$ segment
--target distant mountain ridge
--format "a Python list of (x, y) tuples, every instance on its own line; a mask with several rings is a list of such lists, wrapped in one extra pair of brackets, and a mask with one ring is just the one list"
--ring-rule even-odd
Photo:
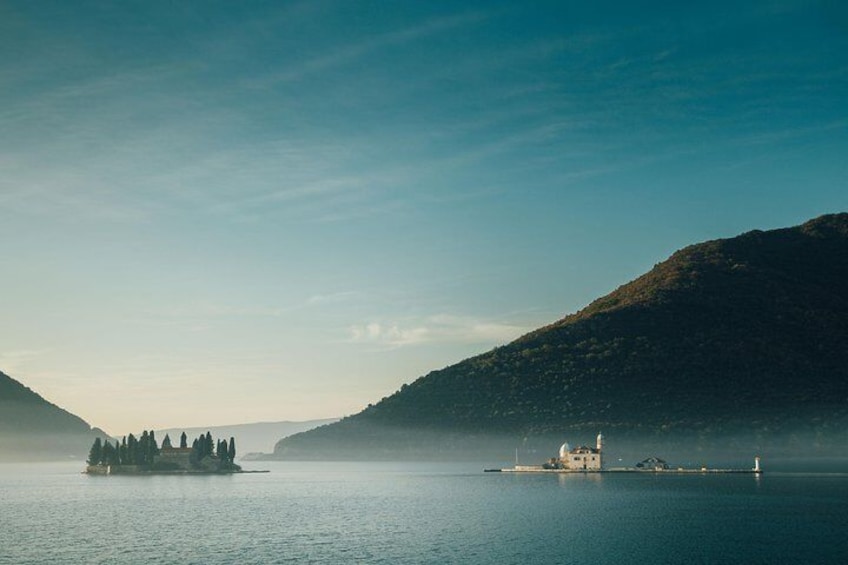
[(0, 460), (16, 460), (49, 459), (84, 456), (95, 437), (107, 438), (103, 431), (92, 427), (82, 419), (51, 403), (18, 381), (0, 371)]
[(190, 437), (195, 437), (210, 430), (212, 436), (227, 439), (234, 436), (238, 449), (238, 457), (241, 458), (249, 454), (268, 453), (272, 451), (276, 442), (285, 437), (338, 421), (338, 418), (300, 421), (259, 422), (218, 426), (183, 428), (172, 428), (155, 430), (157, 438), (163, 439), (167, 433), (176, 444), (183, 430)]
[[(0, 461), (54, 460), (71, 458), (81, 460), (85, 458), (95, 438), (108, 439), (108, 435), (98, 428), (93, 428), (83, 419), (53, 404), (20, 382), (0, 371)], [(160, 441), (169, 433), (174, 443), (178, 442), (180, 434), (184, 431), (192, 438), (208, 431), (221, 438), (236, 437), (239, 457), (260, 452), (269, 452), (280, 439), (296, 433), (334, 422), (339, 418), (330, 418), (306, 421), (289, 421), (252, 423), (217, 426), (177, 428), (155, 430)]]
[(486, 353), (426, 375), (365, 410), (340, 422), (282, 440), (275, 448), (276, 457), (293, 459), (450, 457), (491, 453), (534, 442), (546, 450), (562, 437), (589, 438), (601, 428), (611, 441), (634, 445), (686, 445), (692, 449), (793, 450), (828, 453), (848, 447), (848, 213), (825, 215), (793, 228), (749, 232), (733, 238), (705, 242), (682, 249), (644, 275), (593, 302), (580, 311)]

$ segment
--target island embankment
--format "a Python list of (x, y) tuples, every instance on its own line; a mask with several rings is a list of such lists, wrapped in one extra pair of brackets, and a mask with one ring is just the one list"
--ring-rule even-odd
[(213, 471), (205, 470), (180, 469), (174, 470), (158, 470), (147, 468), (140, 466), (121, 466), (87, 465), (84, 474), (98, 476), (116, 475), (139, 476), (168, 475), (219, 475), (269, 473), (269, 470), (246, 470), (241, 468), (235, 469)]
[(484, 472), (514, 473), (543, 473), (566, 474), (590, 474), (594, 473), (613, 474), (624, 474), (628, 473), (643, 474), (754, 474), (763, 474), (763, 469), (721, 468), (685, 468), (663, 469), (643, 469), (632, 467), (625, 467), (591, 470), (559, 469), (545, 468), (541, 466), (517, 466), (510, 468), (485, 469)]

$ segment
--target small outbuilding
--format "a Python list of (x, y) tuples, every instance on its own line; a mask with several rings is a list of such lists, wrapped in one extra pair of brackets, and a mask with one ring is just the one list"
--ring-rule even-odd
[(650, 457), (634, 465), (637, 469), (658, 471), (670, 469), (668, 463), (664, 460), (660, 458), (656, 457)]

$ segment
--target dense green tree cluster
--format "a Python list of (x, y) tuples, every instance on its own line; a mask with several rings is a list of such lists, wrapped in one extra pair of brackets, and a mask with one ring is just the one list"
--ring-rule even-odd
[(227, 440), (213, 441), (211, 433), (207, 431), (207, 433), (199, 436), (193, 441), (190, 461), (193, 466), (199, 465), (202, 460), (208, 457), (214, 457), (218, 459), (223, 466), (231, 466), (234, 462), (236, 453), (235, 448), (235, 440), (231, 437), (228, 444)]
[[(87, 461), (89, 465), (108, 465), (112, 466), (131, 465), (150, 467), (157, 463), (156, 457), (160, 452), (154, 432), (145, 430), (138, 439), (132, 433), (113, 444), (98, 437), (91, 446)], [(209, 458), (217, 459), (216, 466), (220, 469), (230, 469), (237, 467), (234, 463), (236, 453), (235, 440), (231, 437), (229, 441), (225, 440), (213, 441), (211, 432), (201, 435), (193, 441), (189, 458), (190, 464), (194, 467), (200, 467), (203, 460)], [(187, 449), (187, 437), (184, 431), (179, 442), (182, 449)], [(170, 439), (167, 435), (162, 445), (163, 449), (172, 449)]]
[(108, 465), (112, 466), (125, 465), (152, 465), (155, 457), (159, 453), (159, 449), (154, 431), (149, 432), (145, 430), (138, 439), (132, 433), (122, 438), (121, 442), (115, 441), (114, 445), (107, 441), (96, 438), (90, 450), (87, 462), (91, 465)]

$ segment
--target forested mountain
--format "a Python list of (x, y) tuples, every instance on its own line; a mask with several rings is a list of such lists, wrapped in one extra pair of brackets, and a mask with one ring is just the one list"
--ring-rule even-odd
[(515, 447), (550, 450), (562, 439), (588, 443), (602, 429), (611, 449), (668, 449), (811, 454), (845, 454), (848, 444), (848, 214), (825, 215), (794, 228), (749, 232), (734, 238), (706, 242), (682, 249), (644, 275), (577, 312), (492, 351), (426, 375), (365, 410), (339, 422), (287, 438), (276, 444), (276, 457), (296, 459), (489, 457), (498, 452), (510, 454)]
[(33, 391), (0, 371), (0, 461), (11, 461), (41, 459), (52, 459), (72, 457), (83, 459), (95, 437), (107, 437), (100, 429), (93, 429), (82, 419), (49, 402)]

